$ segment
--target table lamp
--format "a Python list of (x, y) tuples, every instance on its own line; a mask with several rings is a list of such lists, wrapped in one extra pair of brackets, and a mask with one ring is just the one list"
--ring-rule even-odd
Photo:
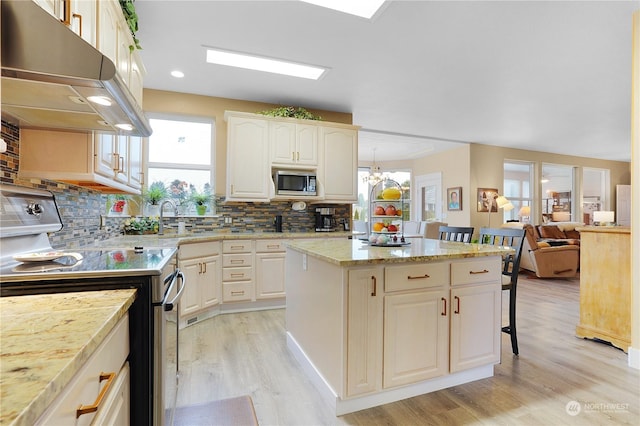
[(593, 217), (594, 225), (601, 226), (614, 225), (615, 215), (614, 211), (593, 211)]
[[(505, 197), (500, 195), (496, 195), (494, 198), (496, 202), (497, 206), (498, 209), (502, 208), (506, 211), (512, 210), (514, 207), (512, 203)], [(488, 226), (490, 229), (490, 224), (491, 212), (492, 208), (491, 203), (489, 203), (488, 210)]]
[(529, 221), (530, 213), (530, 206), (522, 206), (519, 211), (518, 214), (518, 215), (521, 219), (522, 222), (525, 222), (525, 219), (524, 219), (526, 216), (526, 222), (528, 222)]

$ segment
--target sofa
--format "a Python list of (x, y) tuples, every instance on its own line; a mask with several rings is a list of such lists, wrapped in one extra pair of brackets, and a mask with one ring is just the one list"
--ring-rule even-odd
[(537, 241), (539, 242), (543, 241), (548, 243), (553, 246), (566, 245), (580, 245), (580, 233), (575, 228), (584, 224), (577, 222), (550, 222), (546, 224), (534, 226), (534, 233)]
[[(547, 224), (537, 227), (529, 224), (515, 223), (508, 223), (502, 226), (524, 228), (526, 232), (523, 247), (520, 267), (530, 271), (540, 278), (568, 278), (575, 277), (579, 269), (580, 251), (579, 238), (568, 238), (576, 235), (572, 232), (565, 231), (575, 231), (575, 227), (582, 224)], [(562, 230), (562, 234), (557, 231)]]

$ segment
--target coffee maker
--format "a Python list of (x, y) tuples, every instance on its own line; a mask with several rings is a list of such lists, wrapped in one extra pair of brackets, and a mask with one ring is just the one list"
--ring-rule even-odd
[(335, 208), (316, 208), (315, 212), (316, 218), (316, 223), (315, 232), (331, 232), (336, 231), (336, 221), (334, 217), (335, 215)]

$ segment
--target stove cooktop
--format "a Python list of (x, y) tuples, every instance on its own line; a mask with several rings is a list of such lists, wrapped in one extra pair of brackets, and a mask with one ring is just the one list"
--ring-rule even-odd
[(70, 277), (78, 278), (83, 276), (90, 277), (126, 275), (154, 275), (159, 274), (161, 270), (176, 253), (176, 248), (157, 248), (135, 249), (127, 248), (102, 250), (98, 249), (80, 250), (67, 250), (63, 252), (81, 256), (63, 256), (53, 260), (20, 262), (13, 259), (0, 266), (0, 282), (33, 279), (44, 279)]

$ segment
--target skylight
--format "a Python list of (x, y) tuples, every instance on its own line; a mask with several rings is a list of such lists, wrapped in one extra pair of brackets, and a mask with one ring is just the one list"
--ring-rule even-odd
[(322, 76), (326, 69), (318, 67), (262, 57), (242, 53), (220, 50), (211, 48), (207, 48), (206, 62), (211, 63), (261, 71), (286, 75), (316, 80)]
[(383, 4), (386, 0), (300, 0), (308, 3), (327, 8), (350, 14), (369, 19), (371, 19)]

